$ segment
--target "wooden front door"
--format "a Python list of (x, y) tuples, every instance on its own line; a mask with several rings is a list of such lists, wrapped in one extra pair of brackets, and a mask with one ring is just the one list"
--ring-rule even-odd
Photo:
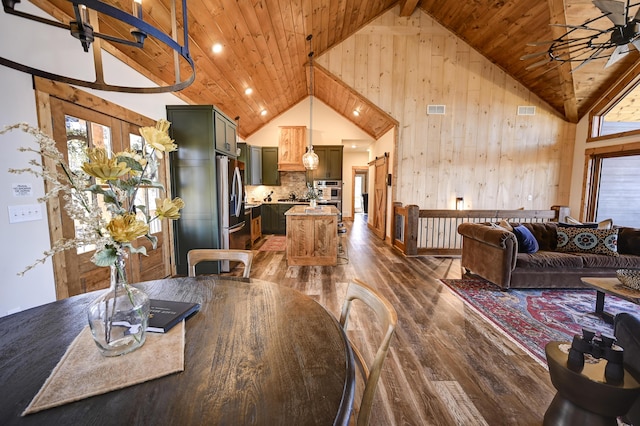
[(372, 221), (371, 225), (375, 234), (379, 237), (385, 239), (386, 225), (387, 186), (388, 162), (388, 158), (386, 155), (376, 159), (373, 163), (375, 168), (374, 181), (374, 193), (372, 210)]
[[(51, 98), (51, 107), (54, 137), (58, 150), (63, 154), (72, 171), (79, 169), (85, 160), (85, 149), (91, 147), (103, 147), (112, 152), (119, 152), (128, 148), (140, 152), (146, 148), (136, 126), (128, 122), (57, 99)], [(57, 295), (65, 294), (70, 296), (108, 287), (110, 269), (94, 265), (91, 259), (95, 251), (95, 247), (85, 246), (80, 248), (66, 250), (62, 255), (54, 256), (53, 262), (56, 279)], [(152, 232), (159, 239), (155, 251), (146, 238), (139, 238), (133, 245), (146, 245), (148, 256), (143, 256), (138, 254), (130, 255), (127, 261), (127, 276), (130, 283), (167, 277), (170, 273), (170, 240), (168, 226), (168, 221), (153, 221)], [(56, 214), (49, 218), (52, 239), (75, 238), (76, 225), (61, 209), (57, 209)], [(140, 188), (135, 204), (145, 204), (150, 211), (155, 210), (155, 198), (165, 197), (158, 188)], [(167, 189), (166, 157), (147, 169), (150, 177), (162, 183)], [(100, 196), (94, 196), (93, 201), (96, 208), (101, 208), (102, 201)]]

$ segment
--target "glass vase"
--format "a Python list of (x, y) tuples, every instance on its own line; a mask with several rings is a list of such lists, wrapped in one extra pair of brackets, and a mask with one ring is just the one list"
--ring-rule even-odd
[(310, 202), (310, 207), (312, 208), (316, 208), (317, 206), (317, 200), (315, 199), (311, 199)]
[(115, 264), (111, 266), (110, 288), (90, 304), (88, 310), (88, 319), (93, 338), (103, 356), (116, 356), (125, 354), (135, 350), (144, 344), (150, 309), (149, 297), (142, 291), (127, 284), (124, 259), (120, 256)]

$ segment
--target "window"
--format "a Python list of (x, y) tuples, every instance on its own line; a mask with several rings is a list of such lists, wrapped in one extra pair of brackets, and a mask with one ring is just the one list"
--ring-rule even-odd
[(638, 191), (638, 182), (640, 182), (640, 144), (633, 144), (629, 146), (601, 148), (587, 153), (590, 176), (588, 188), (588, 200), (586, 220), (595, 221), (600, 221), (611, 218), (615, 225), (640, 228), (640, 191)]
[(598, 194), (595, 212), (595, 220), (600, 221), (611, 217), (616, 225), (634, 227), (640, 227), (640, 193), (638, 187), (640, 180), (640, 155), (603, 158), (600, 170), (600, 180), (598, 186)]
[[(81, 172), (82, 164), (87, 160), (86, 151), (90, 147), (105, 148), (108, 153), (112, 151), (111, 129), (106, 126), (69, 115), (64, 115), (65, 123), (67, 143), (67, 153), (69, 166), (72, 172), (76, 173)], [(88, 200), (92, 206), (98, 205), (103, 211), (107, 211), (102, 202), (102, 197), (98, 197), (93, 193)], [(89, 252), (95, 250), (95, 245), (91, 244), (90, 245), (80, 246), (77, 249), (78, 254)], [(80, 234), (84, 225), (74, 220), (75, 235)]]
[(604, 136), (636, 131), (640, 130), (640, 86), (635, 86), (632, 90), (628, 92), (609, 110), (602, 116), (601, 121), (599, 136)]
[[(156, 198), (161, 198), (160, 189), (142, 185), (136, 194), (135, 205), (144, 205), (152, 218), (156, 208), (155, 202)], [(144, 139), (138, 134), (129, 133), (129, 144), (131, 150), (142, 154), (144, 149), (148, 155), (154, 148), (144, 145)], [(159, 166), (156, 156), (150, 156), (151, 160), (147, 165), (144, 174), (145, 177), (156, 182), (160, 180), (158, 176), (159, 172), (158, 166)], [(162, 222), (157, 220), (150, 223), (150, 233), (154, 234), (161, 232)], [(144, 220), (144, 215), (140, 212), (139, 214), (141, 219)]]
[(640, 73), (636, 72), (631, 72), (616, 85), (612, 90), (610, 95), (604, 97), (603, 100), (594, 106), (592, 115), (590, 117), (590, 133), (587, 141), (593, 141), (640, 134)]

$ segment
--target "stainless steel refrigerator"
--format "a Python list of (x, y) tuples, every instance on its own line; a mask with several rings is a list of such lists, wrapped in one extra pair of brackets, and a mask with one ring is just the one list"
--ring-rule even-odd
[[(230, 157), (220, 155), (216, 157), (217, 165), (217, 186), (219, 213), (220, 219), (219, 223), (220, 231), (220, 249), (250, 249), (250, 225), (246, 219), (244, 204), (244, 188), (243, 183), (244, 163)], [(228, 272), (230, 268), (229, 261), (221, 261), (221, 272)]]

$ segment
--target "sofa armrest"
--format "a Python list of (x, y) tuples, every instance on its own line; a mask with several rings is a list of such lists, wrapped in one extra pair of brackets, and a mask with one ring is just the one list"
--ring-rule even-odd
[(463, 223), (458, 226), (458, 233), (464, 237), (468, 237), (494, 247), (504, 249), (511, 248), (513, 243), (517, 244), (517, 240), (512, 232), (492, 227), (487, 225), (475, 223)]
[(477, 223), (463, 223), (458, 226), (458, 233), (463, 236), (461, 266), (505, 289), (510, 287), (511, 273), (515, 268), (518, 247), (516, 237), (512, 232)]

